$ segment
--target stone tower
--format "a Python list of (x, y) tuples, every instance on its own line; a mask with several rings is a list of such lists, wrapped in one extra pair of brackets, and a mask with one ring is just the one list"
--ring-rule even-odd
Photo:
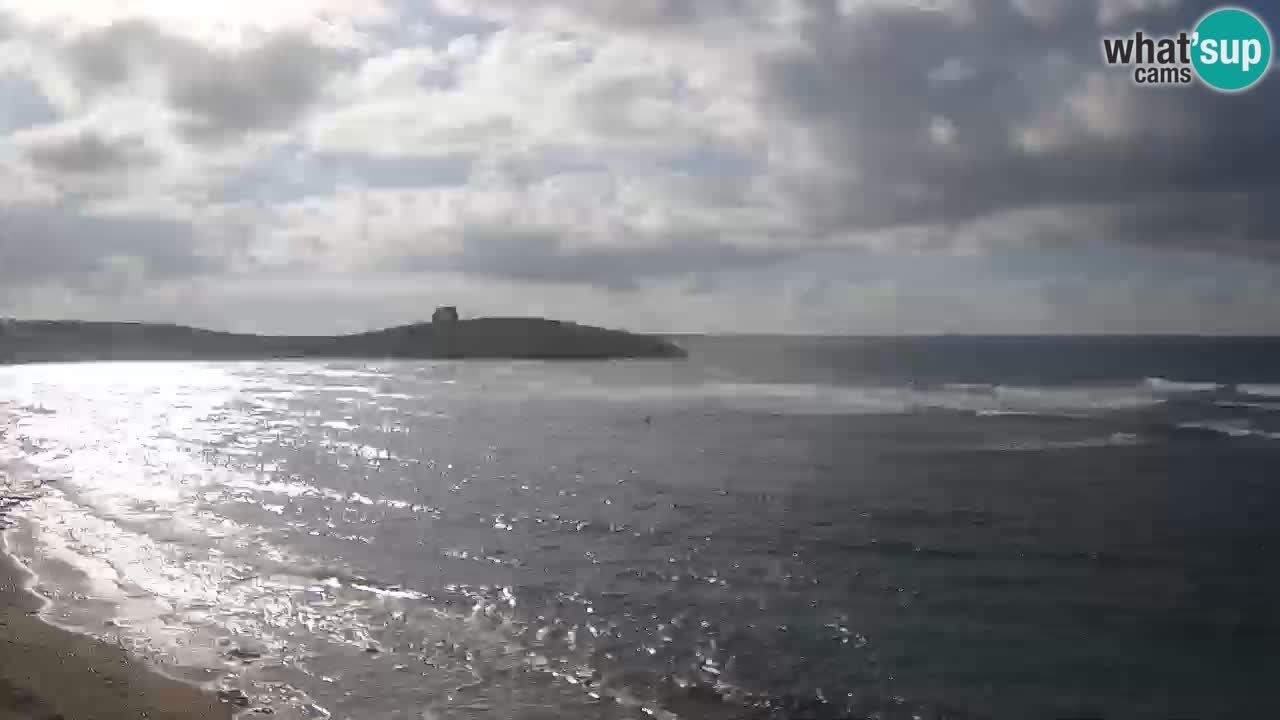
[(432, 316), (432, 324), (443, 324), (456, 323), (459, 319), (457, 308), (453, 306), (440, 306), (434, 312)]

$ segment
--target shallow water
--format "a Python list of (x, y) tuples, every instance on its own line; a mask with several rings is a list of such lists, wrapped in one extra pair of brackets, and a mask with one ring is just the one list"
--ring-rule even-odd
[(1280, 709), (1266, 682), (1280, 672), (1275, 471), (1280, 465), (1280, 364), (1265, 361), (1280, 350), (1202, 340), (1142, 353), (1128, 345), (1085, 340), (962, 344), (742, 338), (689, 340), (690, 361), (591, 364), (510, 362), (149, 364), (54, 365), (0, 368), (4, 455), (45, 488), (8, 542), (37, 574), (52, 620), (124, 643), (183, 676), (239, 688), (283, 717), (419, 718), (864, 717), (1231, 717)]

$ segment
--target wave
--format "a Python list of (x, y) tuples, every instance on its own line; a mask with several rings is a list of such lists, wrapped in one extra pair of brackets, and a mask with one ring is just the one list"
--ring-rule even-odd
[(1222, 401), (1214, 404), (1218, 407), (1226, 409), (1241, 409), (1267, 411), (1280, 411), (1280, 403), (1231, 401)]
[(389, 377), (388, 373), (371, 368), (352, 368), (316, 367), (312, 364), (299, 367), (284, 368), (280, 373), (289, 376), (304, 376), (330, 378), (375, 378), (380, 379)]
[(993, 393), (999, 386), (994, 384), (986, 383), (947, 383), (942, 386), (943, 390), (968, 393)]
[(1280, 384), (1245, 384), (1237, 386), (1237, 391), (1241, 394), (1272, 398), (1280, 398)]
[(714, 405), (742, 411), (798, 415), (851, 414), (906, 414), (931, 411), (965, 412), (992, 417), (1006, 415), (1076, 417), (1105, 412), (1138, 410), (1164, 403), (1167, 397), (1144, 386), (1026, 387), (995, 385), (950, 385), (932, 389), (906, 386), (848, 386), (794, 383), (740, 383), (709, 382), (696, 385), (607, 387), (586, 385), (559, 389), (562, 393), (627, 403), (655, 403), (678, 405)]
[(994, 445), (980, 446), (979, 450), (1002, 452), (1034, 452), (1060, 450), (1110, 448), (1115, 447), (1133, 447), (1143, 443), (1142, 437), (1131, 433), (1117, 432), (1107, 436), (1070, 440), (1054, 441), (1044, 440), (1016, 441)]
[(1002, 406), (995, 409), (1051, 412), (1058, 411), (1076, 411), (1080, 412), (1130, 410), (1154, 406), (1166, 402), (1164, 398), (1146, 391), (1142, 387), (1108, 386), (1078, 387), (1034, 387), (996, 386), (994, 394)]
[[(934, 410), (968, 412), (984, 417), (1042, 416), (1076, 418), (1102, 413), (1140, 410), (1168, 403), (1177, 396), (1216, 393), (1230, 387), (1216, 382), (1188, 381), (1149, 377), (1136, 384), (1113, 384), (1082, 386), (1021, 386), (986, 383), (949, 383), (934, 388), (906, 386), (850, 386), (798, 383), (709, 382), (694, 386), (575, 389), (571, 392), (603, 392), (623, 400), (648, 401), (660, 400), (714, 403), (734, 409), (792, 414), (905, 414)], [(1280, 398), (1280, 385), (1249, 385), (1238, 388), (1241, 393)], [(1251, 403), (1246, 406), (1256, 410), (1280, 410), (1279, 403)]]
[(1222, 389), (1222, 385), (1214, 382), (1173, 380), (1160, 377), (1149, 377), (1144, 379), (1143, 384), (1154, 391), (1164, 393), (1193, 393), (1214, 392)]
[(1267, 431), (1256, 428), (1247, 420), (1239, 419), (1229, 419), (1227, 420), (1210, 420), (1179, 423), (1177, 427), (1184, 430), (1191, 430), (1208, 432), (1223, 435), (1234, 438), (1258, 438), (1270, 440), (1280, 440), (1280, 432)]
[(372, 395), (375, 391), (370, 387), (354, 385), (319, 385), (312, 388), (313, 392), (340, 393), (350, 393)]

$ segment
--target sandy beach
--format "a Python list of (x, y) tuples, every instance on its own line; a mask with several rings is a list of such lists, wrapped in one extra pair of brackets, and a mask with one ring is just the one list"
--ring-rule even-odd
[(7, 555), (0, 556), (0, 718), (30, 720), (91, 720), (135, 719), (210, 720), (231, 718), (230, 707), (196, 688), (153, 672), (121, 650), (86, 636), (78, 635), (47, 624), (37, 616), (40, 601), (24, 588), (28, 574)]
[(0, 554), (0, 718), (28, 720), (91, 720), (135, 719), (210, 720), (231, 718), (230, 706), (197, 688), (153, 672), (120, 649), (94, 639), (54, 627), (38, 618), (41, 601), (24, 588), (30, 575), (6, 554)]
[[(151, 671), (145, 664), (112, 645), (50, 625), (39, 617), (42, 601), (27, 589), (30, 573), (6, 553), (0, 539), (0, 720), (139, 720), (226, 720), (232, 716), (232, 707), (199, 688)], [(0, 466), (0, 493), (5, 493), (9, 480), (5, 468)]]

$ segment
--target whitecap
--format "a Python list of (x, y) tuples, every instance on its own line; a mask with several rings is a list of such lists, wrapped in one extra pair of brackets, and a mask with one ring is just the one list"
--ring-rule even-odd
[(1227, 420), (1210, 420), (1179, 423), (1177, 427), (1182, 429), (1206, 431), (1224, 435), (1234, 438), (1244, 438), (1249, 437), (1273, 440), (1280, 440), (1280, 432), (1270, 432), (1255, 428), (1248, 420), (1240, 419), (1229, 419)]
[(1245, 384), (1237, 386), (1237, 391), (1242, 394), (1264, 397), (1280, 398), (1280, 384)]
[(1144, 384), (1154, 391), (1164, 393), (1188, 393), (1211, 392), (1219, 390), (1222, 386), (1218, 383), (1201, 381), (1187, 381), (1168, 379), (1160, 377), (1149, 377), (1144, 379)]
[(1004, 452), (1032, 452), (1062, 450), (1095, 449), (1119, 447), (1133, 447), (1143, 443), (1142, 437), (1132, 433), (1117, 432), (1106, 436), (1086, 438), (1075, 440), (1041, 440), (1019, 441), (983, 446), (978, 449), (982, 450)]

